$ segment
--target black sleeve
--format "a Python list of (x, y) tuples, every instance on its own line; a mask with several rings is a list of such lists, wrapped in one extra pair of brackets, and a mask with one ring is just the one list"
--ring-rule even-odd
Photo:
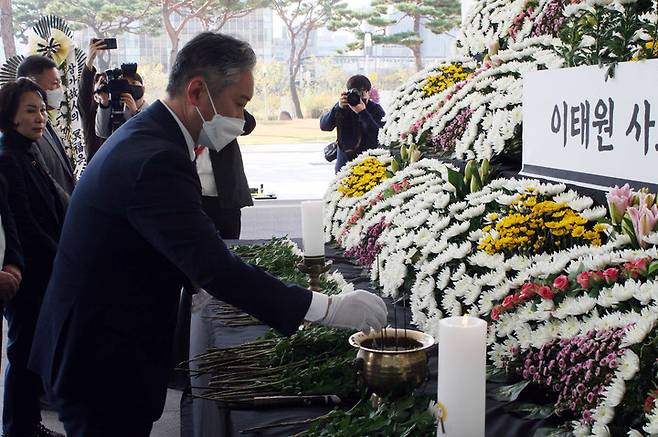
[(320, 129), (323, 131), (332, 131), (336, 126), (336, 113), (341, 110), (337, 102), (332, 109), (328, 112), (323, 115), (320, 120)]
[(40, 224), (36, 221), (33, 213), (31, 209), (26, 187), (25, 182), (25, 177), (14, 157), (8, 154), (0, 155), (0, 172), (6, 179), (8, 186), (8, 204), (13, 216), (23, 250), (24, 255), (30, 254), (45, 260), (48, 260), (46, 264), (52, 263), (56, 253), (57, 247), (57, 243), (43, 229)]
[(182, 271), (190, 280), (216, 297), (245, 311), (284, 334), (292, 334), (299, 327), (309, 307), (312, 295), (310, 291), (294, 285), (289, 286), (260, 269), (245, 263), (230, 251), (218, 235), (211, 219), (202, 212), (200, 188), (193, 163), (172, 152), (161, 152), (148, 160), (143, 166), (128, 203), (128, 219), (134, 227), (154, 248)]
[[(93, 81), (95, 76), (95, 69), (91, 70), (85, 65), (82, 71), (79, 87), (78, 100), (78, 106), (83, 126), (87, 124), (89, 119), (94, 116), (92, 109), (94, 104), (93, 97), (94, 85)], [(89, 135), (86, 131), (84, 135)], [(94, 135), (94, 132), (90, 133)]]
[(22, 250), (12, 212), (9, 206), (7, 196), (5, 179), (0, 174), (0, 215), (5, 236), (6, 247), (5, 245), (4, 263), (5, 265), (10, 264), (17, 266), (22, 270), (24, 269), (24, 264)]
[(385, 113), (383, 109), (380, 105), (376, 104), (369, 110), (367, 109), (360, 112), (359, 114), (359, 118), (361, 126), (368, 134), (370, 137), (377, 138), (380, 127), (381, 129), (384, 125), (383, 120)]

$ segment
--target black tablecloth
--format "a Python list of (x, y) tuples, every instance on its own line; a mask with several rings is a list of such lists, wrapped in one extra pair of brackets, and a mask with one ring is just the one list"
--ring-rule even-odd
[[(240, 431), (249, 428), (267, 425), (301, 420), (316, 417), (330, 411), (328, 407), (278, 407), (251, 409), (234, 409), (224, 408), (216, 402), (185, 396), (182, 403), (182, 436), (187, 437), (210, 437), (243, 435)], [(226, 327), (220, 321), (208, 319), (212, 306), (192, 315), (190, 350), (190, 358), (205, 352), (210, 346), (223, 347), (241, 344), (256, 339), (269, 329), (264, 326)], [(487, 398), (486, 409), (486, 436), (532, 436), (537, 428), (545, 425), (543, 421), (525, 420), (505, 411), (503, 403)], [(327, 258), (333, 261), (333, 268), (341, 272), (348, 281), (354, 283), (356, 288), (373, 290), (368, 277), (364, 270), (343, 257), (337, 249), (327, 247)], [(430, 358), (429, 365), (431, 374), (428, 382), (417, 391), (420, 393), (436, 397), (437, 385), (437, 371), (438, 353), (435, 349)], [(303, 430), (302, 426), (273, 428), (254, 435), (287, 436)], [(400, 306), (394, 307), (388, 298), (389, 322), (393, 325), (397, 320), (398, 326), (403, 324), (403, 311), (410, 312)], [(192, 391), (198, 393), (198, 389), (207, 386), (208, 381), (207, 376), (192, 378)], [(240, 244), (254, 244), (254, 241), (241, 241)], [(496, 384), (488, 384), (489, 392)]]

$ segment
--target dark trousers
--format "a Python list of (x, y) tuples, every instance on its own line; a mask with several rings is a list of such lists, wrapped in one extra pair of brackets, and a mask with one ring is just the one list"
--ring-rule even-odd
[(70, 401), (59, 399), (56, 402), (56, 407), (59, 413), (59, 419), (64, 425), (67, 437), (149, 437), (153, 424), (150, 419), (138, 416), (136, 409), (124, 406), (120, 402), (112, 408), (104, 408), (101, 402)]
[(36, 426), (41, 422), (40, 403), (40, 397), (43, 391), (40, 377), (28, 369), (27, 365), (40, 307), (38, 303), (24, 298), (19, 292), (14, 299), (6, 303), (5, 310), (5, 315), (8, 325), (8, 333), (7, 354), (8, 362), (5, 374), (4, 405), (3, 412), (3, 432), (8, 435), (19, 437), (29, 435), (34, 432)]
[(335, 173), (338, 173), (343, 166), (349, 161), (353, 158), (344, 152), (339, 148), (337, 150), (337, 156), (335, 164)]
[(204, 211), (213, 221), (222, 239), (239, 239), (241, 228), (241, 212), (240, 208), (221, 208), (217, 197), (209, 196), (202, 196), (202, 206)]

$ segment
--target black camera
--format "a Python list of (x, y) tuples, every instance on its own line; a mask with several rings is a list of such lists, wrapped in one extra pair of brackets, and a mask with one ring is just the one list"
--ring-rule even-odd
[(355, 88), (351, 88), (348, 92), (346, 97), (347, 101), (350, 106), (355, 106), (362, 102), (361, 93), (362, 92)]
[(125, 63), (119, 68), (109, 69), (105, 71), (106, 79), (96, 91), (96, 93), (108, 93), (110, 98), (111, 122), (111, 132), (113, 132), (125, 122), (123, 114), (124, 106), (121, 100), (122, 93), (131, 93), (132, 89), (130, 84), (126, 78), (128, 76), (134, 76), (137, 70), (137, 63)]

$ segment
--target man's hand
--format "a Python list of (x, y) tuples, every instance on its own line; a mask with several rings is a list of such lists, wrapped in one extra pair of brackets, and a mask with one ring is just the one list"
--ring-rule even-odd
[(106, 47), (104, 40), (100, 39), (101, 40), (96, 40), (92, 39), (89, 44), (86, 65), (90, 71), (94, 69), (94, 63), (98, 53), (97, 54), (98, 50), (104, 50)]
[(121, 100), (126, 106), (128, 108), (130, 117), (134, 116), (137, 113), (138, 109), (135, 101), (133, 97), (130, 93), (122, 93), (121, 96)]
[(386, 324), (387, 318), (387, 309), (385, 303), (379, 296), (363, 290), (355, 290), (330, 297), (327, 315), (316, 323), (331, 327), (356, 329), (367, 333), (370, 329), (379, 330)]
[(12, 299), (16, 294), (18, 290), (20, 283), (12, 274), (5, 271), (0, 271), (0, 300), (7, 301)]
[(343, 109), (345, 109), (349, 107), (349, 105), (347, 99), (347, 92), (342, 92), (339, 99), (338, 103), (340, 108)]

